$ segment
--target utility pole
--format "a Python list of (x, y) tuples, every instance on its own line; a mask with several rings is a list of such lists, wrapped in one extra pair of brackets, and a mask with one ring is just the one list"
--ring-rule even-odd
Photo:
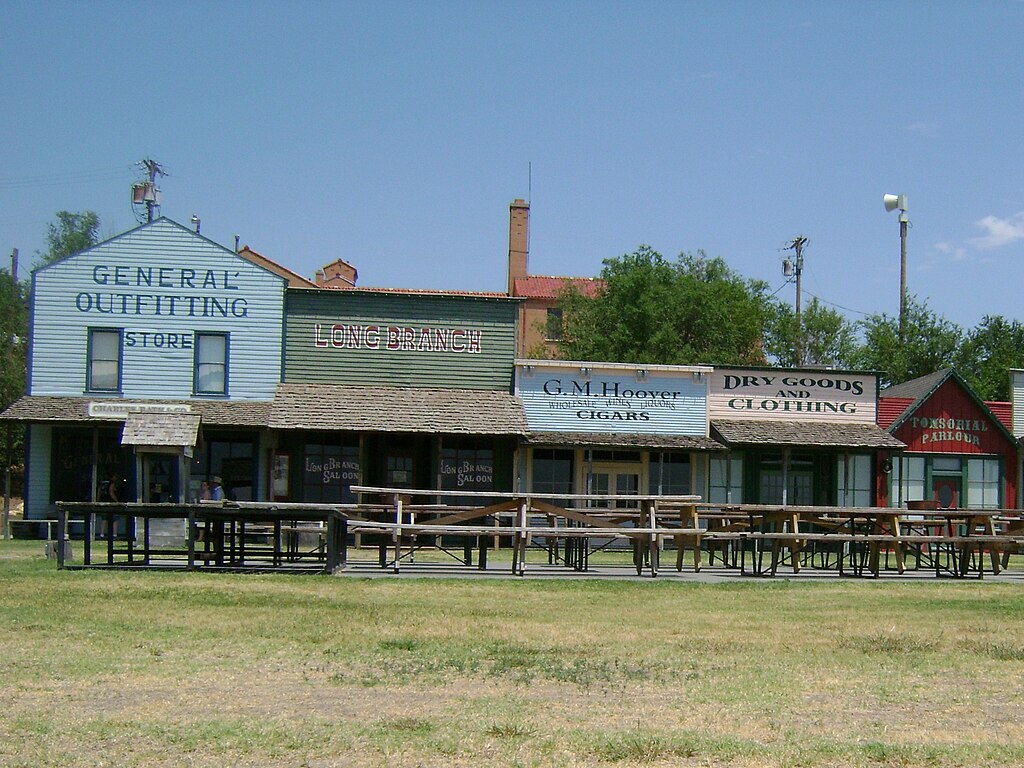
[[(4, 493), (1, 525), (2, 529), (1, 533), (3, 539), (10, 539), (11, 484), (11, 465), (13, 461), (13, 442), (12, 427), (9, 422), (5, 425), (6, 441), (6, 456), (4, 476)], [(19, 251), (15, 247), (11, 254), (11, 272), (12, 282), (16, 290), (18, 279), (18, 261)], [(10, 338), (12, 364), (15, 356), (15, 340)]]
[[(163, 176), (165, 173), (161, 166), (155, 161), (147, 157), (140, 163), (146, 171), (148, 176), (149, 182), (154, 190), (157, 175)], [(158, 203), (154, 195), (146, 200), (147, 216), (147, 222), (151, 223), (154, 218), (154, 210)]]
[[(157, 176), (168, 176), (167, 172), (159, 163), (147, 157), (136, 164), (144, 171), (147, 180), (133, 184), (132, 189), (132, 205), (137, 217), (141, 223), (152, 223), (155, 217), (156, 211), (161, 205), (161, 191), (156, 185)], [(144, 222), (139, 206), (145, 206)]]
[(787, 246), (786, 250), (793, 250), (795, 254), (795, 261), (785, 260), (784, 265), (784, 276), (789, 277), (795, 277), (796, 294), (795, 299), (795, 312), (797, 335), (795, 341), (796, 362), (798, 367), (803, 365), (803, 330), (801, 314), (802, 300), (803, 249), (808, 241), (806, 237), (801, 235), (796, 238)]

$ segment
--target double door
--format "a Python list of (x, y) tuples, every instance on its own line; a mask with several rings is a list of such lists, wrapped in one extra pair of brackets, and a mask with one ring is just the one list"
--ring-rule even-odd
[(610, 499), (595, 500), (591, 502), (591, 507), (609, 509), (636, 509), (638, 505), (635, 498), (640, 492), (641, 473), (639, 465), (627, 463), (594, 463), (589, 476), (589, 494), (615, 497)]

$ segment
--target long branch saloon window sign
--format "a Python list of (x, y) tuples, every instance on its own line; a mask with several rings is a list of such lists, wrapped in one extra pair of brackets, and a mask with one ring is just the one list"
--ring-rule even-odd
[(532, 364), (519, 370), (517, 393), (523, 402), (529, 427), (532, 431), (651, 434), (705, 436), (707, 432), (706, 384), (704, 374), (686, 373), (679, 375), (638, 369), (634, 372)]
[(726, 419), (831, 421), (845, 423), (874, 423), (876, 418), (877, 390), (876, 377), (869, 374), (824, 371), (776, 369), (728, 370), (717, 369), (711, 374), (709, 400), (711, 418)]

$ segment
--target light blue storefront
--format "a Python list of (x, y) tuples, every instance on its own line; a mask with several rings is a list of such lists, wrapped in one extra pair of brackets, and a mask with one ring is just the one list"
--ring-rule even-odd
[(199, 496), (202, 481), (218, 475), (238, 500), (258, 498), (265, 483), (266, 417), (282, 372), (285, 278), (164, 217), (35, 271), (32, 284), (28, 394), (4, 415), (28, 423), (26, 517), (47, 517), (55, 500), (106, 500), (110, 484), (121, 501), (184, 501)]

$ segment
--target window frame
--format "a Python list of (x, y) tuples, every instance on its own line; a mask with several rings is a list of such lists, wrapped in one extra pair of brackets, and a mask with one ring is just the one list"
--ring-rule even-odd
[[(230, 370), (229, 366), (230, 354), (230, 333), (215, 331), (194, 331), (193, 387), (193, 395), (197, 396), (218, 397), (229, 397), (229, 376)], [(203, 340), (209, 338), (222, 338), (224, 343), (223, 370), (223, 390), (205, 390), (200, 388), (201, 377), (200, 372), (200, 364), (211, 365), (215, 363), (201, 363), (200, 357)]]
[[(122, 392), (123, 376), (124, 346), (124, 329), (107, 327), (87, 327), (86, 369), (85, 392), (108, 393), (118, 393)], [(96, 346), (95, 337), (100, 334), (117, 335), (117, 353), (116, 362), (117, 370), (116, 377), (117, 381), (115, 387), (99, 387), (94, 384), (94, 364), (99, 361), (94, 357)], [(105, 359), (101, 362), (111, 362)]]

